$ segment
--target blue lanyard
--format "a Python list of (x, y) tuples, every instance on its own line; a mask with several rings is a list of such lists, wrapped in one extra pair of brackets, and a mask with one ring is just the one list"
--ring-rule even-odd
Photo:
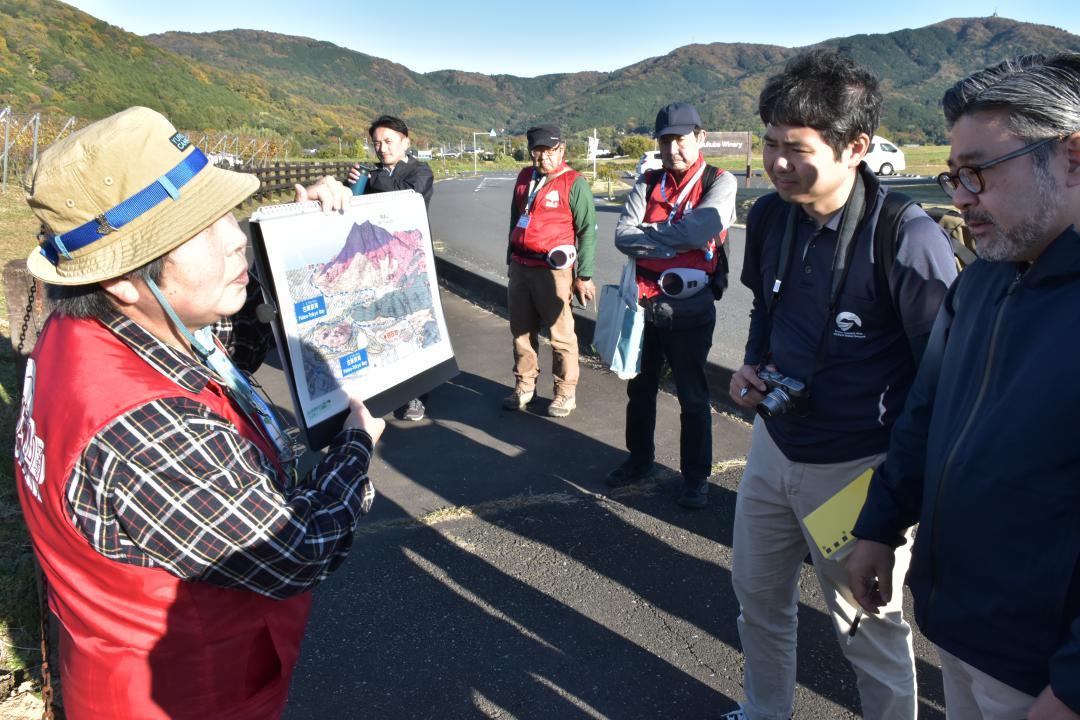
[(536, 196), (547, 180), (547, 175), (541, 175), (538, 183), (537, 178), (538, 173), (534, 170), (532, 179), (530, 183), (530, 187), (531, 189), (527, 198), (523, 214), (530, 215)]
[(266, 401), (259, 395), (246, 377), (235, 365), (216, 341), (209, 325), (196, 331), (195, 336), (203, 347), (212, 348), (211, 352), (203, 357), (204, 363), (213, 371), (223, 387), (230, 391), (230, 397), (236, 400), (249, 419), (257, 420), (267, 438), (274, 446), (282, 463), (290, 463), (297, 459), (296, 452), (276, 414)]
[[(530, 183), (531, 188), (535, 182), (535, 188), (531, 190), (528, 196), (523, 214), (527, 215), (531, 214), (531, 210), (536, 197), (540, 190), (549, 179), (547, 175), (541, 175), (538, 184), (537, 179), (538, 172), (534, 169), (532, 179)], [(553, 179), (568, 171), (564, 168), (550, 178)]]
[[(686, 185), (677, 197), (669, 214), (666, 223), (670, 225), (673, 221), (680, 208), (687, 199), (691, 191), (701, 178), (704, 172), (705, 166), (703, 162), (698, 170)], [(666, 201), (666, 181), (669, 173), (666, 170), (662, 176), (660, 187), (661, 197)]]
[(296, 482), (296, 467), (299, 456), (297, 448), (291, 441), (277, 415), (267, 402), (257, 393), (249, 381), (223, 350), (217, 341), (210, 326), (203, 327), (192, 334), (179, 318), (154, 281), (148, 278), (147, 285), (176, 328), (190, 343), (194, 352), (213, 373), (221, 385), (249, 419), (261, 429), (265, 438), (274, 446), (278, 459), (289, 478)]

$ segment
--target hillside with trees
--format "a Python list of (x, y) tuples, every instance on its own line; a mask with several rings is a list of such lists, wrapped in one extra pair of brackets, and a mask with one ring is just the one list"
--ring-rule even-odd
[[(385, 112), (406, 117), (421, 146), (450, 142), (491, 127), (516, 135), (539, 121), (557, 121), (572, 135), (598, 128), (609, 143), (624, 133), (649, 132), (656, 109), (675, 98), (697, 104), (709, 129), (757, 129), (756, 98), (767, 77), (801, 49), (756, 44), (722, 43), (689, 45), (608, 73), (580, 72), (527, 78), (444, 70), (421, 74), (397, 63), (318, 40), (254, 30), (233, 30), (199, 34), (172, 32), (144, 37), (128, 33), (55, 0), (0, 0), (0, 107), (10, 105), (16, 112), (50, 111), (93, 119), (137, 103), (158, 108), (183, 128), (237, 132), (270, 131), (299, 143), (356, 142), (374, 115)], [(819, 45), (842, 48), (880, 76), (887, 102), (881, 131), (899, 141), (942, 142), (946, 135), (938, 104), (943, 91), (960, 76), (1012, 55), (1030, 52), (1080, 51), (1080, 37), (1055, 28), (992, 17), (950, 20), (922, 28), (830, 39)]]

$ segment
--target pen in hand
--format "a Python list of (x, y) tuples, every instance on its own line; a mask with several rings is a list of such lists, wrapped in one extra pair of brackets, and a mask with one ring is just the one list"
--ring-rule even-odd
[(847, 633), (846, 644), (850, 645), (853, 641), (858, 630), (862, 618), (864, 614), (864, 612), (861, 607), (857, 609), (849, 630)]

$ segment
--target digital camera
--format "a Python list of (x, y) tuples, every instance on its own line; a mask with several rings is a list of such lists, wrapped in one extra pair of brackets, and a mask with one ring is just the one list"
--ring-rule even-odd
[(759, 370), (758, 377), (767, 385), (767, 391), (760, 403), (756, 407), (757, 412), (764, 418), (772, 418), (790, 412), (793, 416), (804, 417), (808, 412), (808, 400), (809, 394), (805, 384), (780, 373), (766, 370)]

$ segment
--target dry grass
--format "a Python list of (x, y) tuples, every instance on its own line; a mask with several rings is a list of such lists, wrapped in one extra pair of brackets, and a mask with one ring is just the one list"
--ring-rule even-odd
[[(14, 429), (18, 414), (17, 398), (19, 387), (8, 319), (6, 294), (0, 294), (0, 336), (0, 412), (0, 454), (8, 460), (0, 463), (0, 577), (5, 578), (0, 585), (0, 676), (6, 671), (24, 668), (37, 663), (39, 655), (35, 649), (38, 619), (31, 549), (18, 507), (12, 465)], [(0, 193), (0, 268), (13, 260), (23, 261), (34, 245), (38, 226), (24, 201), (18, 183), (9, 181), (6, 193)], [(26, 298), (11, 298), (11, 302), (25, 305)]]
[[(25, 202), (21, 189), (10, 180), (6, 192), (0, 192), (0, 267), (4, 267), (12, 260), (24, 260), (36, 243), (36, 236), (39, 227)], [(6, 338), (10, 338), (10, 330), (8, 326), (7, 295), (0, 295), (0, 333)]]

